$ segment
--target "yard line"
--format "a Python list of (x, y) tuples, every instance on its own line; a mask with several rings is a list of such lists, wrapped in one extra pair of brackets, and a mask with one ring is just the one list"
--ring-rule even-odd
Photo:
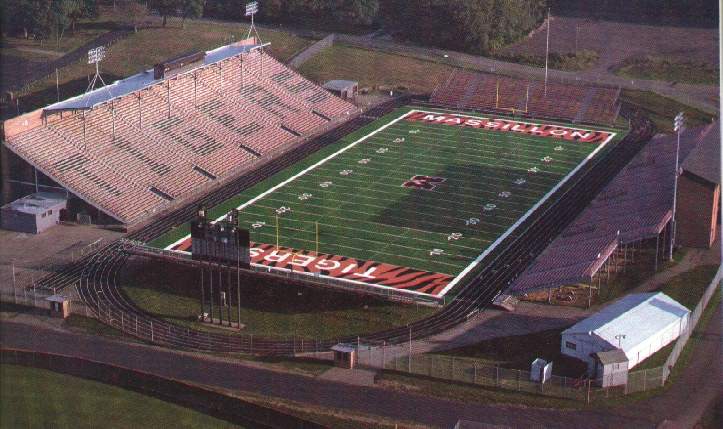
[[(414, 231), (416, 232), (434, 235), (441, 235), (446, 239), (451, 232), (457, 232), (462, 229), (453, 230), (447, 233), (430, 231), (413, 228), (405, 226), (385, 224), (385, 223), (366, 220), (362, 220), (350, 219), (350, 218), (325, 214), (323, 218), (333, 218), (358, 223), (364, 223), (380, 225), (389, 228), (395, 228)], [(261, 204), (257, 204), (252, 207), (264, 208), (274, 212), (277, 208)], [(314, 213), (302, 210), (296, 209), (291, 212), (294, 213), (298, 213), (313, 216)], [(475, 237), (469, 237), (470, 240), (480, 241), (486, 243), (492, 242), (491, 240)], [(355, 230), (375, 233), (380, 234), (378, 232), (362, 229), (357, 229)], [(257, 215), (258, 216), (269, 216), (267, 215)], [(430, 221), (425, 223), (433, 224)], [(297, 220), (300, 222), (305, 222), (302, 220)]]

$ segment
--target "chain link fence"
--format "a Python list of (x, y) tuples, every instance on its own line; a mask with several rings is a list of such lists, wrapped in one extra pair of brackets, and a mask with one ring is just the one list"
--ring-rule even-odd
[(659, 367), (634, 370), (628, 373), (627, 384), (613, 387), (602, 387), (603, 379), (575, 378), (553, 375), (544, 383), (531, 381), (531, 371), (505, 368), (475, 359), (445, 355), (423, 353), (438, 346), (415, 341), (405, 345), (388, 346), (375, 341), (358, 338), (356, 346), (359, 365), (366, 368), (386, 370), (444, 380), (554, 397), (590, 402), (597, 399), (621, 396), (656, 389), (664, 385), (716, 290), (721, 283), (722, 272), (721, 268), (708, 286), (696, 307), (691, 313), (689, 322), (685, 331), (675, 342), (673, 348), (664, 365)]

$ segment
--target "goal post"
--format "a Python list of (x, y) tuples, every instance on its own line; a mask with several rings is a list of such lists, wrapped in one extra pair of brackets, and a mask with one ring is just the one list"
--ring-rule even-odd
[(528, 81), (525, 92), (524, 108), (517, 105), (508, 106), (503, 100), (503, 95), (500, 90), (500, 81), (498, 78), (496, 83), (495, 104), (495, 109), (497, 110), (510, 111), (513, 116), (517, 113), (527, 113), (529, 104), (530, 83)]

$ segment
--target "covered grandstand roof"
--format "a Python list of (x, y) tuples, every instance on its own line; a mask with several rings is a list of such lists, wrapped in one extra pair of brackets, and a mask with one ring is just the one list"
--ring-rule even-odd
[[(154, 79), (154, 70), (150, 69), (135, 75), (116, 81), (111, 84), (98, 88), (88, 92), (48, 106), (43, 109), (46, 112), (69, 110), (88, 110), (113, 99), (127, 95), (160, 82), (164, 79)], [(268, 43), (264, 44), (243, 44), (239, 43), (220, 47), (207, 52), (203, 60), (203, 65), (209, 65), (237, 55), (246, 52), (268, 45)]]
[[(625, 244), (653, 237), (660, 233), (672, 216), (672, 206), (676, 136), (660, 135), (655, 137), (633, 158), (589, 205), (543, 252), (520, 276), (511, 286), (511, 293), (521, 293), (537, 289), (550, 288), (571, 284), (588, 282), (621, 243)], [(709, 126), (684, 131), (681, 136), (681, 158), (685, 158), (700, 140), (710, 132)]]

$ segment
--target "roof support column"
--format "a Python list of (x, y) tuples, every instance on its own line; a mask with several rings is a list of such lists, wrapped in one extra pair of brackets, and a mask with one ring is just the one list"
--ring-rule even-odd
[(86, 119), (85, 110), (82, 111), (83, 132), (83, 150), (85, 150), (86, 144)]
[(114, 102), (115, 101), (111, 100), (111, 109), (112, 129), (112, 142), (116, 141), (115, 140), (115, 115)]

